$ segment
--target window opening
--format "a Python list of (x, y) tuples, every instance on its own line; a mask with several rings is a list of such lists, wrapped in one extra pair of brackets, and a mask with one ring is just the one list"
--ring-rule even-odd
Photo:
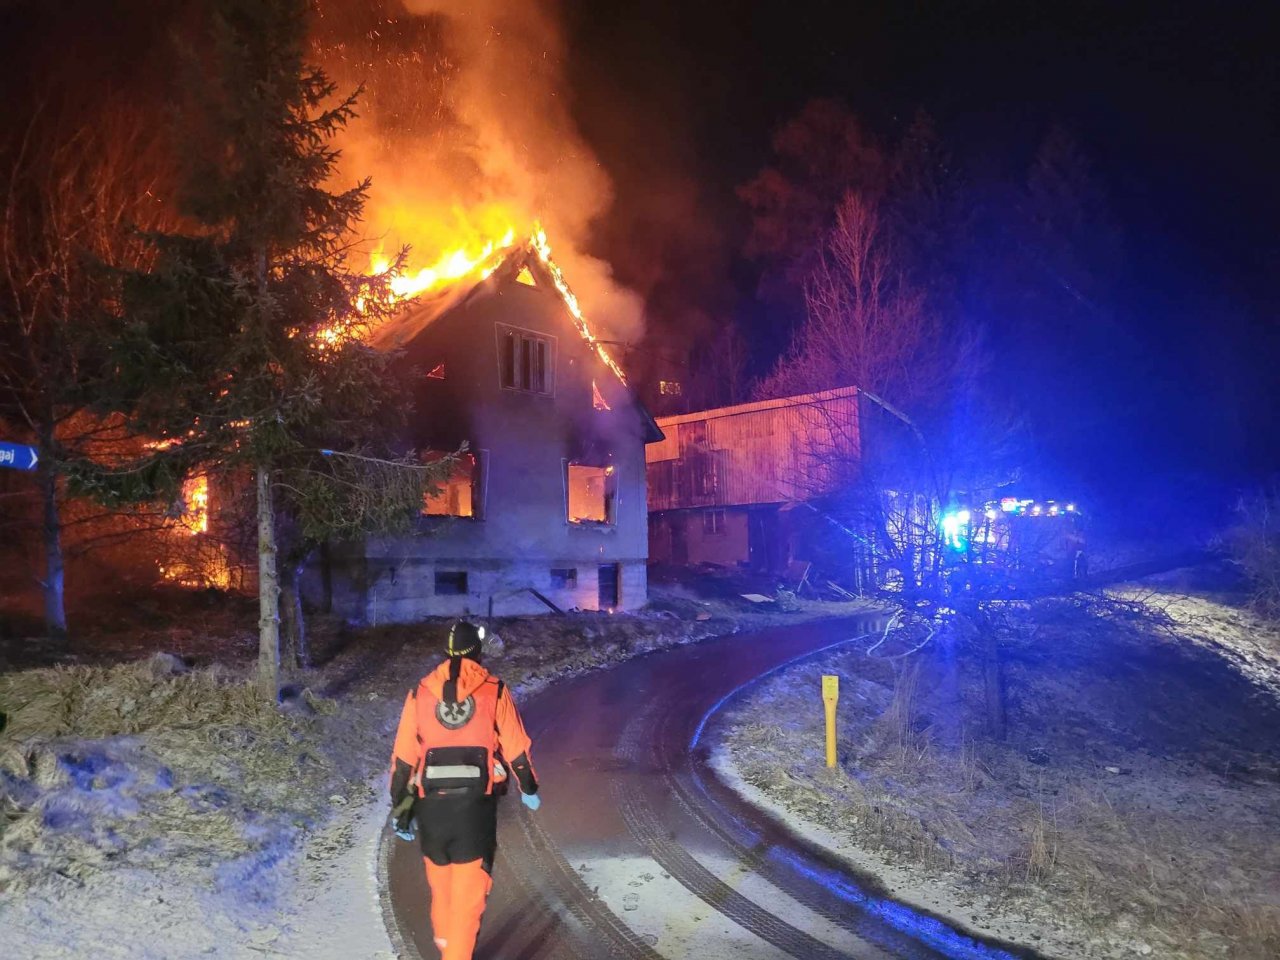
[[(473, 453), (464, 453), (455, 457), (449, 476), (438, 482), (434, 488), (427, 489), (424, 493), (422, 515), (429, 516), (474, 517), (478, 515), (479, 472), (477, 459)], [(438, 451), (426, 451), (421, 458), (424, 463), (438, 462), (453, 455)]]
[(726, 519), (724, 510), (707, 510), (703, 512), (703, 528), (704, 534), (713, 535), (720, 535), (725, 533), (725, 521)]
[(714, 497), (718, 490), (718, 465), (715, 459), (709, 454), (704, 454), (691, 455), (688, 459), (688, 465), (693, 475), (696, 496)]
[(443, 571), (437, 570), (434, 575), (435, 591), (436, 595), (464, 595), (468, 593), (468, 575), (466, 571)]
[(682, 396), (682, 385), (680, 381), (660, 380), (659, 385), (659, 391), (661, 395), (670, 396)]
[(504, 330), (501, 335), (500, 348), (501, 385), (505, 388), (543, 394), (550, 393), (551, 344), (549, 339), (512, 330)]
[(208, 532), (209, 511), (209, 488), (207, 474), (197, 474), (188, 478), (183, 482), (181, 490), (181, 505), (180, 524), (192, 535), (204, 534)]
[(568, 489), (567, 517), (571, 523), (613, 523), (616, 493), (615, 470), (613, 466), (600, 466), (571, 463), (568, 467), (567, 485)]
[(572, 589), (577, 587), (578, 583), (578, 569), (572, 568), (551, 568), (551, 586), (555, 589)]
[(446, 379), (445, 370), (445, 364), (441, 363), (432, 368), (427, 375), (427, 379), (437, 379), (442, 380)]
[(516, 276), (517, 282), (533, 287), (537, 286), (536, 281), (528, 266), (525, 265), (521, 267)]

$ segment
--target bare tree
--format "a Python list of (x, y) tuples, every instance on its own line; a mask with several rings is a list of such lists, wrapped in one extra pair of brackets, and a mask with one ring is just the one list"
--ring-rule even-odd
[(849, 418), (839, 406), (810, 407), (802, 454), (795, 465), (797, 486), (828, 522), (832, 537), (860, 539), (882, 566), (899, 572), (905, 584), (916, 585), (934, 552), (929, 546), (937, 539), (934, 505), (940, 497), (939, 483), (920, 422), (941, 405), (948, 392), (948, 356), (941, 347), (937, 320), (925, 307), (925, 298), (899, 268), (877, 203), (863, 195), (849, 192), (841, 201), (831, 230), (805, 287), (806, 318), (785, 355), (755, 389), (760, 398), (801, 395), (853, 386), (861, 392), (860, 414)]
[(104, 325), (110, 323), (116, 290), (113, 268), (138, 264), (146, 246), (134, 228), (156, 223), (163, 212), (151, 189), (156, 180), (157, 154), (142, 125), (121, 115), (101, 116), (93, 126), (71, 127), (39, 110), (18, 141), (0, 145), (0, 369), (0, 420), (37, 448), (44, 568), (41, 577), (47, 633), (55, 639), (66, 636), (63, 502), (68, 464), (108, 453), (121, 439), (117, 425), (84, 414), (94, 395), (94, 385), (111, 373), (100, 364)]
[(843, 197), (815, 268), (805, 283), (806, 318), (786, 355), (756, 389), (759, 396), (784, 396), (857, 384), (900, 408), (907, 410), (937, 391), (943, 366), (937, 342), (938, 324), (925, 309), (923, 293), (912, 287), (896, 263), (877, 203), (861, 194), (851, 192)]
[(714, 335), (697, 344), (691, 354), (686, 392), (687, 409), (701, 409), (738, 404), (746, 401), (749, 395), (748, 374), (749, 351), (747, 342), (738, 324), (731, 319), (726, 319), (716, 330)]

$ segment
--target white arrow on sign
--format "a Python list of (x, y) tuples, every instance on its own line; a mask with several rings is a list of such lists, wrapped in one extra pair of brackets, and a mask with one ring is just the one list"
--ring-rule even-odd
[(36, 447), (0, 441), (0, 467), (6, 467), (26, 471), (34, 471), (38, 462), (38, 452)]

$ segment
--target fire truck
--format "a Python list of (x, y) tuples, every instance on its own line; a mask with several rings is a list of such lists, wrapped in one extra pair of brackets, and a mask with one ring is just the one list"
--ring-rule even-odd
[(993, 592), (1016, 592), (1021, 588), (1049, 583), (1068, 583), (1084, 579), (1089, 571), (1084, 513), (1075, 502), (1005, 497), (978, 505), (953, 507), (940, 517), (944, 573), (949, 591), (980, 589)]

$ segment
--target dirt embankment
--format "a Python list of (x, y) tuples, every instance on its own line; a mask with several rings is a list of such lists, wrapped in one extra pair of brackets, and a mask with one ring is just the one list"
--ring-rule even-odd
[[(1040, 602), (1016, 611), (1006, 640), (1008, 739), (998, 743), (986, 736), (980, 650), (946, 630), (915, 656), (884, 660), (910, 647), (888, 643), (867, 655), (872, 640), (771, 677), (734, 704), (719, 726), (722, 769), (796, 826), (823, 831), (868, 869), (887, 870), (898, 895), (1056, 956), (1274, 959), (1280, 952), (1280, 766), (1279, 633), (1220, 598), (1132, 589), (1112, 596), (1119, 604), (1079, 598)], [(826, 672), (841, 676), (839, 766), (825, 769), (818, 677)]]

